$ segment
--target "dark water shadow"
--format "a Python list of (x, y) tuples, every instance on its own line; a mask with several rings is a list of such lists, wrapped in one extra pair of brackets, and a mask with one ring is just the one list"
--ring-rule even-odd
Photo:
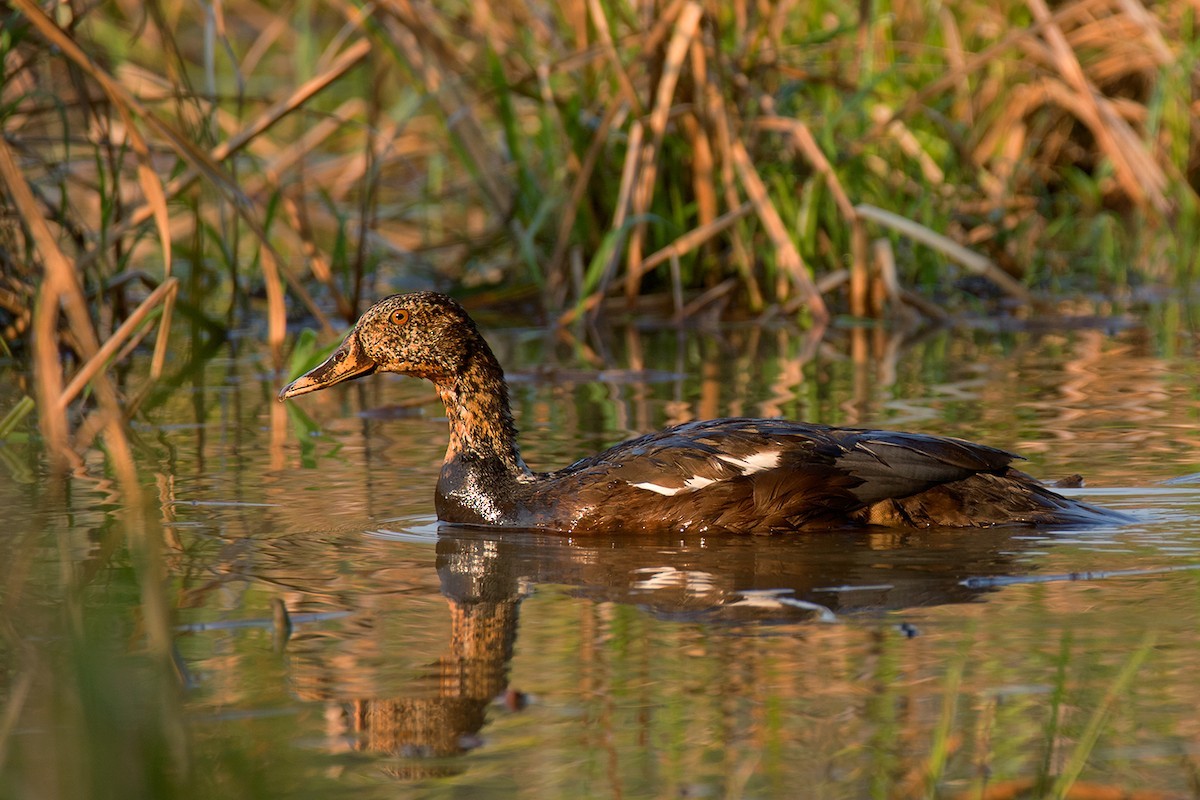
[[(580, 540), (533, 531), (504, 531), (441, 525), (436, 544), (436, 566), (442, 592), (449, 604), (452, 621), (449, 648), (429, 668), (410, 697), (360, 699), (346, 706), (345, 731), (360, 749), (403, 757), (387, 768), (398, 777), (412, 778), (451, 774), (466, 768), (453, 757), (477, 746), (490, 706), (521, 710), (526, 697), (508, 684), (508, 670), (517, 640), (520, 603), (542, 586), (598, 601), (634, 605), (659, 618), (719, 626), (743, 634), (803, 635), (791, 623), (834, 622), (847, 615), (978, 600), (988, 589), (972, 588), (967, 580), (1030, 573), (1032, 563), (1022, 552), (1046, 545), (1046, 538), (1022, 529), (896, 531), (887, 528), (787, 537), (701, 537), (591, 536)], [(900, 626), (895, 635), (913, 635), (916, 631)]]

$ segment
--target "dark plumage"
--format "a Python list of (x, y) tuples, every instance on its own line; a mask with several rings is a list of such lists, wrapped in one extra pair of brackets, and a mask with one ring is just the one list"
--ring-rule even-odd
[(423, 292), (390, 296), (368, 309), (330, 358), (280, 391), (281, 400), (379, 371), (398, 372), (431, 380), (446, 407), (450, 430), (449, 445), (434, 499), (442, 521), (575, 532), (610, 530), (764, 533), (870, 524), (911, 527), (954, 526), (1097, 524), (1123, 521), (1122, 515), (1063, 497), (1011, 466), (1017, 455), (954, 438), (907, 433), (839, 428), (773, 419), (720, 419), (684, 424), (636, 438), (552, 473), (533, 473), (520, 457), (502, 369), (472, 320), (458, 303), (443, 295)]

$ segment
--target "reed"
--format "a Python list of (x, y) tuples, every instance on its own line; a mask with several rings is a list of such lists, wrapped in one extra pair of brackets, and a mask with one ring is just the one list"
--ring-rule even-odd
[(1194, 7), (1127, 0), (953, 2), (934, 14), (912, 3), (812, 4), (670, 0), (634, 6), (600, 0), (445, 3), (411, 0), (307, 6), (298, 14), (243, 0), (211, 10), (172, 0), (145, 8), (100, 3), (79, 10), (15, 0), (3, 24), (0, 118), (6, 167), (0, 308), (6, 344), (38, 368), (42, 434), (70, 452), (70, 397), (87, 383), (104, 399), (103, 375), (124, 324), (144, 324), (154, 299), (156, 375), (161, 368), (176, 295), (189, 312), (235, 325), (261, 315), (276, 364), (282, 364), (289, 307), (331, 332), (330, 312), (349, 321), (371, 297), (393, 289), (429, 284), (534, 300), (559, 322), (637, 307), (639, 295), (662, 293), (680, 317), (719, 303), (822, 322), (830, 316), (944, 316), (921, 290), (953, 284), (963, 267), (997, 286), (995, 298), (950, 292), (969, 306), (1037, 307), (1050, 290), (1083, 286), (1116, 292), (1136, 281), (1185, 282), (1194, 277), (1199, 151), (1194, 96), (1200, 85)]

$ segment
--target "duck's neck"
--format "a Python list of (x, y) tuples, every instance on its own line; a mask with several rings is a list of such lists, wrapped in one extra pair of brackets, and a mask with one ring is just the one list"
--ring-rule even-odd
[(434, 381), (448, 417), (450, 436), (445, 462), (449, 464), (463, 460), (499, 466), (517, 479), (532, 474), (520, 456), (517, 444), (517, 431), (510, 407), (507, 387), (501, 367), (487, 344), (480, 339), (479, 344), (467, 358), (465, 366), (454, 375)]

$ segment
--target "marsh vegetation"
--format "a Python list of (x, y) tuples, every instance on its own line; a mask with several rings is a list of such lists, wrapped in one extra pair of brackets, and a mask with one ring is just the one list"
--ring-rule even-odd
[[(10, 3), (0, 13), (0, 496), (11, 530), (0, 538), (0, 797), (504, 796), (781, 795), (800, 785), (834, 796), (1071, 796), (1139, 788), (1169, 798), (1196, 794), (1195, 662), (1199, 316), (1191, 300), (1200, 248), (1200, 42), (1196, 3), (1122, 0), (806, 3), (733, 0), (307, 3)], [(822, 542), (567, 542), (436, 534), (428, 505), (445, 432), (420, 387), (384, 381), (319, 400), (307, 414), (272, 402), (274, 392), (379, 295), (414, 288), (448, 289), (472, 307), (515, 368), (517, 411), (533, 464), (549, 467), (671, 421), (743, 413), (952, 433), (1016, 450), (1051, 477), (1081, 471), (1142, 522), (1121, 532), (1059, 537), (1000, 532), (963, 544), (940, 535), (843, 537)]]

